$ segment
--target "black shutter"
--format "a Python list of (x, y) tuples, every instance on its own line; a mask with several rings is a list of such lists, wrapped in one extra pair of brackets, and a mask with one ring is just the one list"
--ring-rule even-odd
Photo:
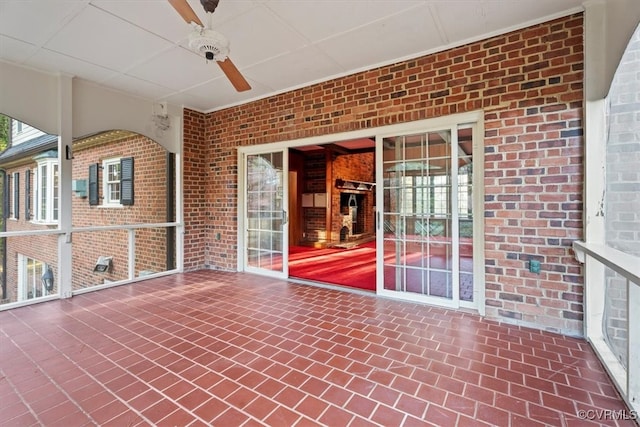
[(3, 198), (3, 214), (4, 218), (10, 218), (10, 200), (11, 196), (10, 191), (10, 173), (4, 173)]
[(32, 200), (31, 189), (31, 170), (27, 169), (25, 172), (25, 220), (31, 220), (31, 204)]
[(132, 156), (127, 158), (122, 158), (120, 161), (120, 188), (121, 192), (120, 199), (120, 203), (123, 205), (134, 205), (134, 160)]
[(98, 205), (99, 201), (98, 182), (99, 182), (98, 178), (99, 164), (93, 164), (89, 166), (89, 205)]
[(14, 219), (18, 219), (19, 217), (19, 182), (20, 182), (19, 178), (19, 174), (17, 171), (14, 175), (13, 191), (14, 195), (14, 202), (15, 206), (13, 206)]

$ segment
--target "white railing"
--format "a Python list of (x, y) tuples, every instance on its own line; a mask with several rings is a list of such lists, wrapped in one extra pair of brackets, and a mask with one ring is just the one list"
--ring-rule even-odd
[[(619, 391), (629, 406), (635, 413), (640, 414), (640, 258), (634, 256), (604, 245), (586, 243), (582, 241), (574, 241), (573, 247), (577, 260), (585, 265), (585, 336), (591, 344), (612, 378)], [(612, 270), (626, 280), (627, 302), (627, 317), (626, 321), (627, 335), (626, 345), (627, 367), (623, 365), (605, 339), (603, 323), (605, 308), (605, 268)]]
[[(176, 250), (178, 250), (177, 240), (182, 228), (181, 224), (177, 222), (166, 222), (164, 223), (147, 223), (83, 227), (74, 227), (70, 232), (58, 229), (38, 230), (31, 230), (0, 232), (0, 238), (36, 236), (42, 235), (65, 236), (66, 242), (72, 242), (72, 235), (77, 233), (113, 231), (118, 230), (126, 230), (128, 234), (128, 270), (127, 279), (101, 284), (79, 289), (72, 290), (70, 295), (75, 295), (124, 284), (132, 283), (154, 277), (162, 276), (179, 272), (179, 267), (174, 269), (150, 274), (144, 277), (135, 277), (135, 242), (136, 244), (135, 234), (136, 230), (142, 229), (175, 227), (176, 233)], [(6, 304), (0, 304), (0, 311), (10, 309), (60, 298), (60, 294), (55, 294), (28, 300), (4, 303)], [(181, 255), (176, 252), (176, 262)], [(178, 261), (177, 265), (182, 265)]]

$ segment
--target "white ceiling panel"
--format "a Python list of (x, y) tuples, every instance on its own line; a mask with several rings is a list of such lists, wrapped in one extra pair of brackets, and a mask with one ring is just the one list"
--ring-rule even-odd
[(207, 15), (203, 10), (200, 4), (199, 0), (188, 0), (193, 9), (198, 15), (204, 24), (209, 27), (209, 26), (215, 30), (219, 29), (220, 25), (232, 20), (256, 7), (263, 7), (259, 4), (264, 2), (262, 0), (220, 1), (217, 8), (212, 16)]
[(108, 12), (113, 15), (118, 16), (130, 23), (168, 40), (176, 43), (185, 38), (192, 28), (178, 15), (167, 1), (160, 1), (120, 0), (116, 1), (112, 0), (99, 0), (91, 2), (94, 6)]
[(205, 99), (199, 99), (188, 94), (184, 93), (174, 93), (167, 96), (158, 99), (159, 102), (167, 102), (170, 104), (178, 106), (192, 106), (188, 108), (190, 108), (198, 110), (202, 110), (202, 107), (207, 105), (209, 101)]
[[(436, 20), (440, 23), (444, 36), (444, 40), (447, 44), (454, 40), (466, 40), (472, 38), (477, 35), (477, 29), (482, 28), (484, 32), (491, 32), (487, 24), (486, 10), (484, 6), (484, 2), (476, 1), (458, 1), (456, 2), (442, 3), (442, 2), (432, 5)], [(457, 25), (446, 25), (454, 21)]]
[[(399, 1), (395, 2), (374, 0), (341, 0), (307, 1), (276, 0), (266, 3), (267, 7), (271, 9), (279, 16), (288, 23), (299, 30), (309, 41), (315, 42), (351, 31), (355, 28), (384, 19), (401, 11), (412, 8), (425, 3), (421, 1)], [(306, 25), (300, 25), (303, 21)]]
[(244, 75), (254, 80), (259, 81), (273, 90), (284, 87), (300, 86), (312, 81), (321, 80), (328, 76), (340, 74), (345, 71), (339, 65), (322, 52), (314, 47), (310, 47), (292, 52), (264, 62), (251, 67), (245, 71)]
[(115, 71), (54, 52), (44, 49), (40, 49), (37, 54), (30, 57), (25, 64), (37, 69), (47, 69), (56, 68), (61, 72), (95, 82), (101, 82), (113, 76)]
[(222, 72), (215, 61), (208, 61), (203, 57), (191, 51), (179, 46), (174, 47), (127, 71), (127, 74), (143, 80), (146, 80), (175, 90), (179, 90), (197, 85), (203, 82), (214, 78), (223, 76)]
[(58, 32), (45, 46), (49, 49), (111, 69), (124, 70), (141, 61), (169, 48), (172, 44), (121, 19), (94, 7), (87, 7)]
[(225, 35), (230, 41), (230, 56), (238, 67), (254, 64), (269, 58), (303, 47), (307, 42), (300, 34), (292, 30), (280, 20), (274, 14), (263, 7), (256, 7), (233, 19), (222, 24), (219, 28), (214, 29)]
[[(574, 0), (538, 0), (530, 2), (517, 2), (519, 7), (513, 8), (510, 0), (495, 1), (486, 2), (484, 6), (486, 11), (487, 32), (494, 32), (503, 28), (516, 27), (522, 27), (528, 24), (539, 21), (539, 19), (535, 19), (536, 16), (543, 17), (553, 16), (558, 10), (567, 10), (573, 7), (578, 7), (582, 5)], [(509, 14), (505, 14), (504, 10), (510, 10)]]
[(14, 39), (0, 35), (0, 59), (17, 63), (21, 63), (37, 51), (36, 46), (26, 42)]
[[(186, 91), (187, 94), (205, 100), (210, 103), (213, 102), (220, 102), (224, 105), (234, 105), (240, 103), (246, 99), (246, 92), (240, 93), (234, 90), (233, 86), (224, 78), (220, 78)], [(250, 79), (247, 79), (252, 87), (250, 92), (254, 99), (258, 98), (272, 92), (272, 89)]]
[(201, 111), (205, 111), (211, 103), (211, 99), (204, 97), (194, 96), (184, 92), (179, 93), (175, 93), (165, 97), (158, 100), (162, 102), (167, 102), (174, 105), (181, 106), (188, 106), (188, 108), (195, 109)]
[(0, 61), (22, 64), (51, 73), (63, 72), (155, 101), (164, 100), (202, 111), (212, 111), (344, 75), (450, 47), (581, 10), (582, 0), (221, 0), (214, 14), (207, 16), (198, 0), (187, 1), (205, 25), (221, 33), (229, 39), (231, 48), (230, 57), (253, 89), (240, 93), (236, 92), (216, 64), (206, 62), (188, 51), (187, 38), (192, 29), (165, 0), (0, 0)]
[(69, 20), (80, 11), (86, 7), (88, 1), (12, 1), (2, 0), (0, 4), (0, 34), (5, 35), (37, 45), (42, 45), (51, 37)]
[(157, 100), (167, 96), (173, 92), (172, 89), (163, 87), (154, 83), (135, 78), (135, 77), (123, 75), (118, 75), (103, 82), (103, 85), (110, 88), (130, 93), (139, 97), (151, 100)]
[(346, 69), (357, 69), (408, 56), (421, 52), (432, 50), (443, 43), (442, 38), (425, 4), (416, 9), (415, 8), (393, 16), (379, 22), (365, 26), (324, 41), (318, 44), (321, 49), (339, 63)]

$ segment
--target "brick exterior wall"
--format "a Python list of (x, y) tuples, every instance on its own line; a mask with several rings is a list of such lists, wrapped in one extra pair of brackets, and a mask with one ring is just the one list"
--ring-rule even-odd
[[(134, 156), (135, 168), (134, 178), (135, 196), (134, 205), (114, 208), (89, 205), (88, 199), (72, 194), (73, 227), (87, 227), (105, 225), (166, 222), (166, 149), (141, 135), (99, 145), (77, 146), (74, 150), (72, 179), (88, 179), (88, 171), (90, 163), (100, 163), (105, 159)], [(126, 231), (114, 231), (73, 233), (73, 257), (72, 288), (78, 289), (102, 284), (106, 280), (112, 281), (128, 279), (128, 236)], [(57, 288), (57, 236), (26, 236), (7, 239), (7, 294), (9, 301), (16, 301), (18, 276), (17, 267), (18, 253), (48, 264), (53, 270)], [(143, 229), (136, 231), (136, 277), (142, 271), (166, 271), (166, 229)], [(7, 168), (7, 173), (20, 172), (20, 206), (19, 219), (6, 219), (7, 231), (55, 229), (56, 225), (44, 225), (32, 223), (30, 218), (25, 218), (25, 170), (35, 168), (37, 163), (33, 162), (12, 168)], [(113, 256), (113, 269), (107, 273), (93, 273), (94, 264), (100, 255)], [(32, 193), (36, 190), (32, 173), (31, 183)], [(12, 182), (9, 194), (14, 194)], [(100, 188), (102, 185), (102, 177), (100, 173)]]
[[(204, 238), (191, 241), (190, 236), (184, 239), (191, 246), (206, 242), (205, 261), (191, 251), (186, 256), (190, 267), (207, 266), (230, 270), (236, 268), (237, 180), (237, 147), (337, 133), (413, 121), (480, 109), (485, 110), (485, 217), (486, 295), (487, 317), (575, 334), (582, 334), (582, 268), (574, 261), (570, 246), (572, 241), (582, 237), (583, 146), (582, 125), (583, 101), (583, 16), (577, 14), (438, 53), (341, 78), (205, 115), (185, 111), (185, 164), (194, 169), (193, 180), (185, 179), (186, 185), (195, 187), (206, 181), (206, 202), (211, 217), (204, 219), (192, 205), (204, 203), (195, 188), (186, 194), (188, 232)], [(542, 261), (541, 274), (530, 274), (527, 269), (529, 259)], [(200, 143), (191, 133), (204, 132), (206, 153), (198, 149)], [(204, 130), (191, 129), (204, 125)]]
[[(102, 164), (103, 160), (115, 158), (134, 157), (134, 183), (135, 199), (133, 205), (113, 208), (100, 206), (90, 206), (87, 198), (81, 198), (74, 194), (72, 198), (73, 218), (73, 227), (87, 227), (91, 226), (166, 222), (167, 205), (166, 200), (166, 150), (160, 145), (145, 137), (137, 135), (128, 138), (87, 148), (74, 148), (73, 179), (88, 179), (89, 165), (93, 163)], [(128, 233), (123, 230), (114, 231), (75, 233), (73, 237), (73, 285), (74, 289), (100, 284), (105, 280), (113, 281), (128, 279)], [(141, 229), (135, 231), (135, 276), (139, 276), (142, 271), (162, 272), (166, 270), (166, 230), (162, 229)], [(112, 270), (108, 273), (94, 273), (93, 268), (99, 256), (113, 256)], [(100, 197), (104, 196), (102, 192), (102, 172), (100, 169)]]
[[(6, 285), (7, 293), (5, 301), (14, 302), (18, 297), (18, 262), (19, 254), (47, 264), (52, 270), (54, 277), (58, 277), (57, 272), (57, 265), (58, 243), (57, 236), (30, 236), (26, 237), (12, 237), (6, 238)], [(18, 220), (6, 219), (6, 231), (33, 231), (45, 229), (54, 229), (58, 226), (44, 225), (37, 225), (25, 220), (24, 204), (25, 190), (25, 171), (29, 168), (33, 169), (36, 164), (7, 169), (7, 173), (20, 172), (20, 211)], [(57, 292), (58, 288), (57, 282), (54, 282), (53, 293)], [(13, 182), (11, 182), (11, 194), (13, 194)], [(33, 174), (31, 178), (33, 189)]]

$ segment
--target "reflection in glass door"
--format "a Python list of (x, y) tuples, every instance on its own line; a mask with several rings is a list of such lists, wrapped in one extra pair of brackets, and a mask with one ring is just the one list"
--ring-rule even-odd
[(286, 157), (283, 151), (245, 155), (245, 222), (246, 226), (245, 235), (245, 270), (286, 277), (287, 271), (286, 257), (288, 232), (286, 207), (287, 203), (286, 197), (287, 193), (286, 182)]
[(379, 276), (377, 292), (410, 295), (423, 300), (447, 306), (473, 306), (474, 293), (473, 284), (473, 128), (469, 126), (458, 126), (424, 133), (382, 138), (382, 198), (383, 203), (381, 231), (382, 257), (379, 261), (382, 271)]

